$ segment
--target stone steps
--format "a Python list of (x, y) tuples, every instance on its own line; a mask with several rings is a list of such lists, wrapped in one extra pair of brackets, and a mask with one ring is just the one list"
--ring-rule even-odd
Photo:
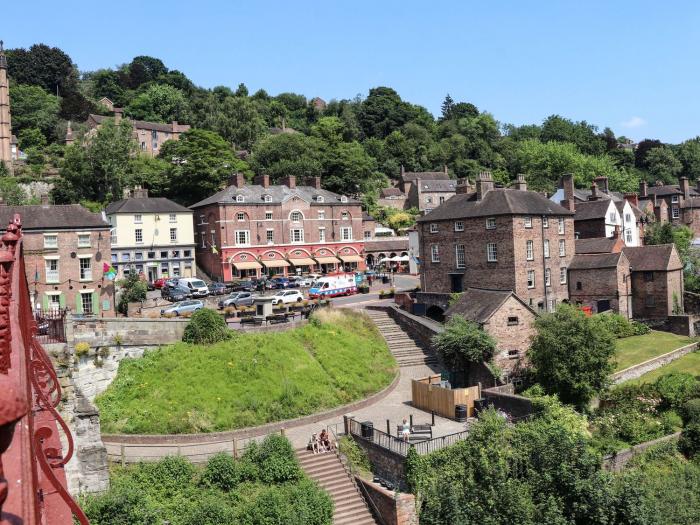
[(385, 312), (367, 310), (366, 312), (384, 338), (390, 351), (391, 351), (400, 367), (437, 364), (437, 358), (433, 352), (427, 351)]

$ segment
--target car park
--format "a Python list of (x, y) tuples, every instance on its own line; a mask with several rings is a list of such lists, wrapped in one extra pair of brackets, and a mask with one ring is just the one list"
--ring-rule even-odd
[(234, 292), (227, 297), (219, 301), (218, 306), (220, 310), (227, 307), (232, 307), (237, 308), (241, 306), (249, 306), (253, 305), (256, 296), (249, 292)]
[(191, 297), (191, 292), (188, 288), (177, 286), (173, 287), (166, 287), (161, 290), (161, 297), (172, 302), (182, 301)]
[(203, 308), (205, 306), (201, 300), (185, 300), (173, 304), (168, 307), (161, 310), (161, 315), (173, 314), (177, 316), (187, 313), (192, 313)]
[(178, 286), (186, 287), (190, 290), (193, 297), (206, 297), (209, 293), (209, 288), (203, 280), (196, 278), (182, 278), (178, 280)]
[(310, 287), (313, 281), (311, 278), (304, 277), (301, 277), (297, 278), (296, 283), (298, 287)]
[(214, 296), (215, 295), (223, 295), (227, 292), (228, 288), (224, 283), (219, 282), (215, 282), (210, 285), (209, 284), (209, 289), (210, 295)]
[(304, 301), (304, 297), (302, 293), (298, 290), (285, 290), (278, 292), (272, 296), (272, 305), (287, 304)]
[(265, 280), (258, 280), (256, 283), (256, 290), (259, 291), (271, 290), (279, 288), (278, 284), (273, 280), (267, 279)]
[(276, 277), (271, 280), (277, 285), (277, 288), (281, 289), (285, 288), (289, 288), (291, 283), (289, 278), (285, 277)]
[(256, 290), (256, 283), (251, 280), (241, 280), (234, 283), (229, 287), (231, 291), (235, 292), (240, 291), (246, 291), (251, 292)]

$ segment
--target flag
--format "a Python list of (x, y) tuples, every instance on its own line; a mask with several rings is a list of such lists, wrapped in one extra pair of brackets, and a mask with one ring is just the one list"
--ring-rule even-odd
[(110, 264), (105, 262), (104, 264), (103, 262), (103, 273), (106, 278), (111, 281), (115, 279), (117, 274), (117, 270)]
[(213, 254), (217, 254), (219, 253), (216, 247), (217, 246), (212, 245), (211, 247), (212, 251)]

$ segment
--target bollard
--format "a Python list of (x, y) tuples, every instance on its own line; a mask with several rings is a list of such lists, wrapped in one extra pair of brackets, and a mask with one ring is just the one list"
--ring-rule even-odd
[(409, 417), (409, 421), (411, 429), (413, 426), (413, 414), (410, 414)]
[(391, 435), (390, 420), (388, 419), (386, 419), (386, 423), (387, 433), (389, 435)]
[(280, 431), (280, 435), (283, 437), (287, 436), (286, 435), (286, 430), (285, 428), (281, 428)]
[(236, 439), (234, 438), (232, 438), (232, 451), (234, 460), (236, 457), (237, 459), (237, 446)]
[(432, 421), (431, 422), (431, 426), (435, 426), (435, 412), (433, 409), (431, 412)]

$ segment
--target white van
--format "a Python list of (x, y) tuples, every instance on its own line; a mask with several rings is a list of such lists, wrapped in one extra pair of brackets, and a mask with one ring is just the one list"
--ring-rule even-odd
[(335, 297), (345, 295), (351, 295), (357, 293), (357, 286), (354, 273), (338, 273), (319, 278), (311, 286), (309, 290), (309, 297), (313, 299), (318, 298)]
[(208, 296), (210, 292), (208, 287), (205, 282), (200, 279), (196, 278), (179, 278), (177, 285), (181, 287), (185, 287), (189, 289), (193, 297), (203, 297)]

